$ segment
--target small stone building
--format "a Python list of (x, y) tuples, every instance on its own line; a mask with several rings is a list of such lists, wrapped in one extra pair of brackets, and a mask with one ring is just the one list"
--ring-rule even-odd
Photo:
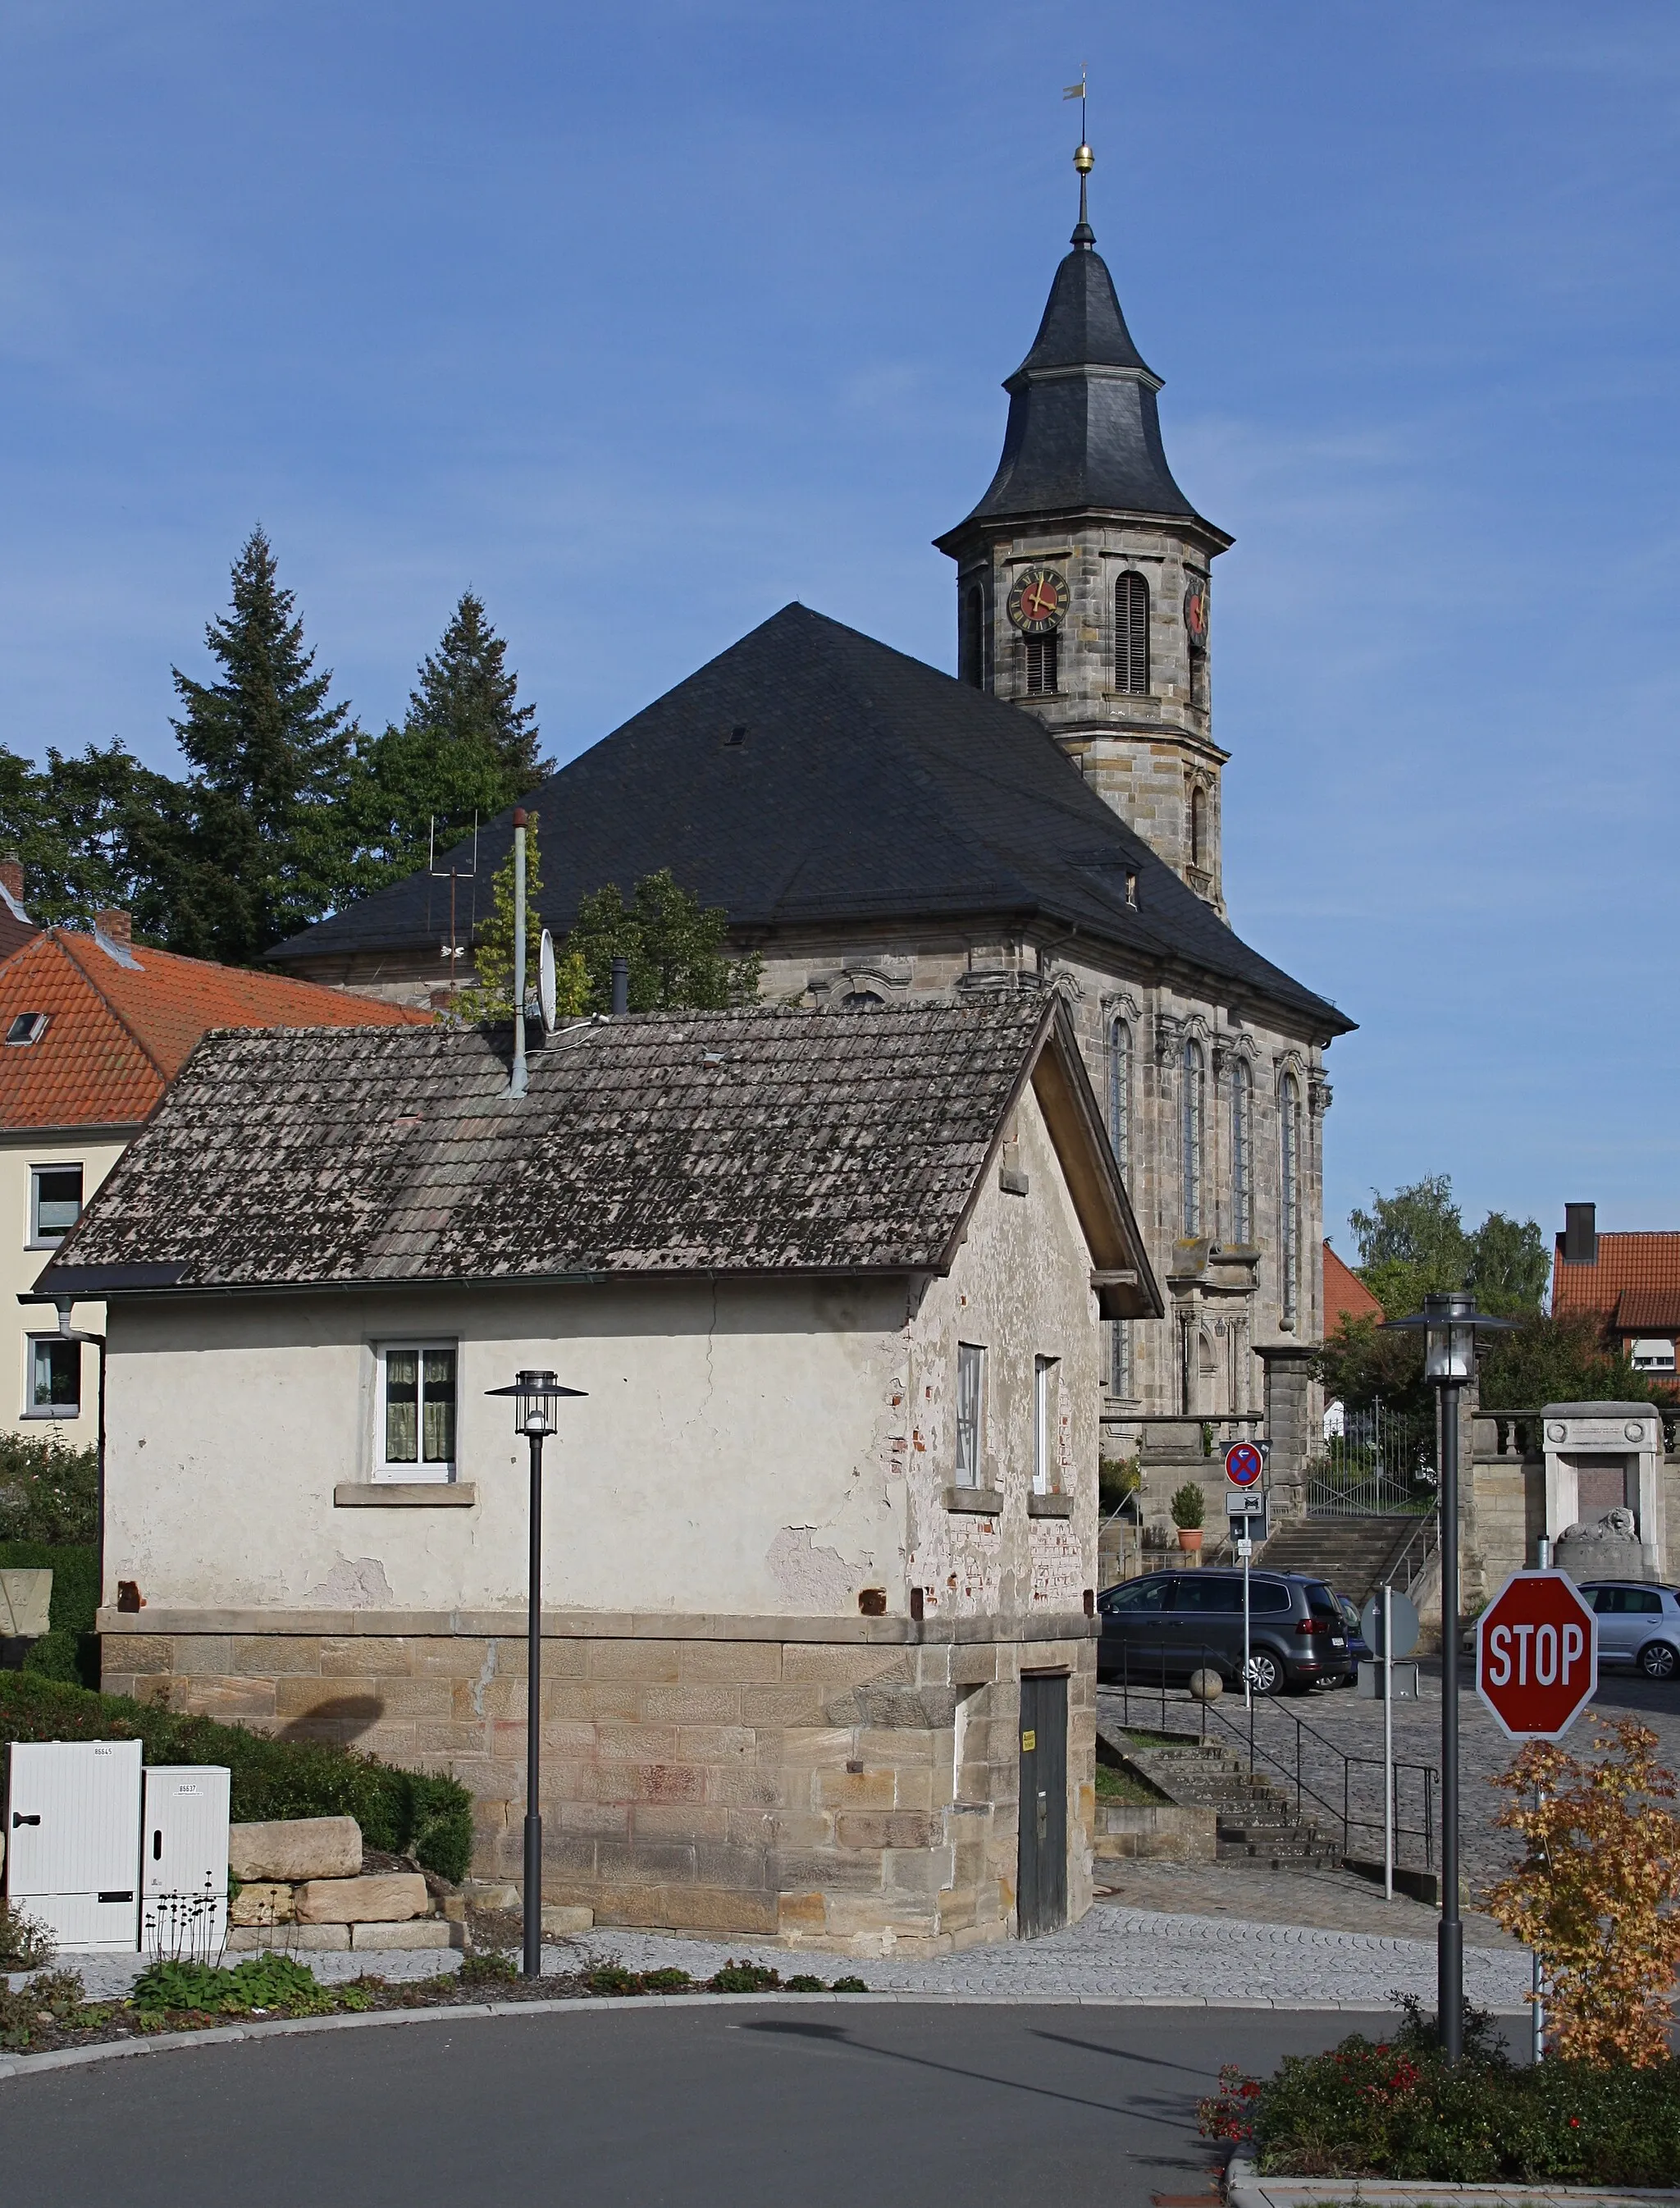
[(576, 1023), (532, 1052), (527, 1095), (509, 1095), (507, 1035), (449, 1028), (209, 1037), (40, 1280), (44, 1294), (102, 1299), (109, 1334), (103, 1659), (108, 1685), (291, 1736), (328, 1737), (461, 1777), (478, 1800), (477, 1875), (516, 1878), (524, 1803), (526, 1465), (508, 1405), (487, 1393), (537, 1366), (580, 1390), (549, 1448), (544, 1526), (544, 1899), (612, 1923), (787, 1935), (855, 1948), (953, 1947), (1078, 1916), (1090, 1896), (1101, 1320), (1158, 1318), (1163, 1308), (1062, 999), (1053, 993), (846, 1015), (765, 1009)]

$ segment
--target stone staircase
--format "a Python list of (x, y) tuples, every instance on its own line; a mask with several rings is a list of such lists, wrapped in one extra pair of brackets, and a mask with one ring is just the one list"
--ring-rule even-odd
[(1364, 1517), (1304, 1518), (1279, 1526), (1258, 1558), (1267, 1569), (1317, 1575), (1359, 1606), (1381, 1584), (1419, 1531), (1420, 1521), (1415, 1514)]
[(1328, 1837), (1263, 1777), (1251, 1773), (1239, 1755), (1221, 1744), (1190, 1737), (1171, 1745), (1140, 1744), (1127, 1735), (1099, 1725), (1099, 1739), (1114, 1757), (1147, 1779), (1174, 1804), (1215, 1811), (1216, 1860), (1280, 1869), (1307, 1869), (1340, 1862), (1340, 1841)]

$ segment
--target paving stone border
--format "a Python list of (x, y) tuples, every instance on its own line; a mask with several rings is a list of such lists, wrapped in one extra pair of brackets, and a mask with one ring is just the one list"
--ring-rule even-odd
[(1227, 2208), (1329, 2208), (1329, 2204), (1367, 2203), (1369, 2208), (1440, 2208), (1440, 2204), (1457, 2201), (1467, 2208), (1623, 2208), (1623, 2204), (1673, 2203), (1677, 2194), (1669, 2188), (1601, 2188), (1503, 2183), (1481, 2184), (1403, 2182), (1364, 2178), (1317, 2179), (1259, 2176), (1252, 2159), (1239, 2157), (1230, 2162), (1227, 2175)]

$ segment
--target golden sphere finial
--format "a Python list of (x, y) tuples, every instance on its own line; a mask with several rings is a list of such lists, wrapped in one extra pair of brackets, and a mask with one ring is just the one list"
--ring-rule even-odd
[(1095, 158), (1092, 150), (1088, 143), (1081, 142), (1073, 158), (1076, 169), (1082, 177), (1088, 175), (1094, 167)]

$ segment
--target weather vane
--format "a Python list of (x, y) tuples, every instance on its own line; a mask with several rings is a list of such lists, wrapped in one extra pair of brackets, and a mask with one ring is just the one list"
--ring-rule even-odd
[(1083, 63), (1078, 83), (1065, 87), (1063, 99), (1078, 99), (1081, 105), (1081, 141), (1074, 157), (1074, 165), (1080, 177), (1079, 223), (1074, 236), (1076, 243), (1089, 243), (1092, 234), (1089, 231), (1087, 211), (1087, 180), (1094, 164), (1094, 156), (1087, 139), (1087, 64)]

